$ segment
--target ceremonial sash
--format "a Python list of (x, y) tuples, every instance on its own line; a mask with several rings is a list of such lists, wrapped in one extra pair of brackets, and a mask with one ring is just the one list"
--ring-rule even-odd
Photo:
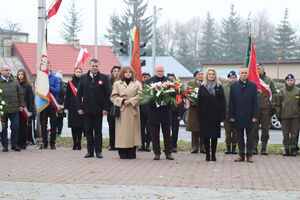
[(50, 94), (50, 98), (49, 98), (51, 103), (55, 109), (57, 114), (59, 113), (59, 108), (60, 106), (57, 102), (53, 94), (51, 92)]
[(77, 89), (72, 82), (72, 80), (67, 81), (69, 82), (71, 89), (75, 97), (77, 96)]
[(23, 115), (26, 120), (27, 122), (29, 118), (32, 114), (30, 116), (30, 114), (26, 106), (25, 106), (22, 112)]

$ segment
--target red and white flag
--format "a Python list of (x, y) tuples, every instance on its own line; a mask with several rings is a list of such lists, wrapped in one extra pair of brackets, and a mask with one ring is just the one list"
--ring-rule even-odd
[(85, 60), (90, 57), (90, 55), (86, 48), (81, 48), (79, 53), (77, 59), (75, 66), (75, 68), (79, 66), (80, 64), (84, 64)]
[(51, 5), (47, 11), (46, 18), (46, 20), (48, 20), (57, 13), (59, 8), (62, 1), (63, 0), (54, 0), (54, 1)]
[(61, 105), (59, 105), (54, 96), (52, 93), (49, 93), (49, 98), (51, 103), (55, 109), (56, 110), (56, 114), (60, 113), (59, 112), (59, 108), (60, 110)]
[(27, 107), (25, 106), (22, 112), (23, 115), (27, 122), (29, 118), (30, 117), (32, 116), (32, 113), (28, 111)]

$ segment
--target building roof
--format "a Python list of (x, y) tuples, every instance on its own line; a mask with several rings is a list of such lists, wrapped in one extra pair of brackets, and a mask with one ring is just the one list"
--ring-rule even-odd
[[(174, 73), (175, 75), (176, 76), (184, 78), (188, 78), (193, 77), (193, 74), (177, 61), (177, 60), (170, 56), (162, 56), (160, 57), (156, 57), (156, 63), (164, 65), (165, 69), (165, 74), (170, 73)], [(149, 72), (153, 77), (153, 74), (152, 57), (149, 57), (145, 56), (147, 57), (142, 57), (140, 58), (146, 60), (146, 66), (142, 66), (142, 72)], [(123, 66), (129, 66), (129, 58), (126, 56), (117, 56), (117, 57)]]
[[(73, 45), (59, 44), (48, 44), (47, 50), (48, 52), (48, 58), (51, 63), (53, 72), (55, 73), (59, 70), (63, 70), (63, 75), (72, 75), (77, 58), (80, 49), (75, 49)], [(37, 44), (35, 43), (30, 43), (14, 42), (13, 47), (14, 45), (14, 55), (19, 56), (21, 60), (27, 69), (30, 74), (35, 75), (37, 70), (36, 64)], [(100, 71), (105, 74), (110, 74), (111, 67), (115, 65), (121, 65), (119, 61), (116, 57), (111, 50), (109, 46), (104, 46), (98, 45), (98, 58), (100, 65)], [(93, 58), (94, 52), (94, 45), (81, 45), (82, 48), (86, 48)], [(81, 67), (83, 68), (83, 72), (86, 73), (89, 69), (89, 63), (87, 60)]]
[(16, 76), (18, 71), (18, 70), (23, 69), (27, 70), (26, 69), (25, 67), (22, 63), (21, 60), (17, 57), (0, 57), (0, 66), (6, 65), (10, 66), (11, 71), (12, 75)]

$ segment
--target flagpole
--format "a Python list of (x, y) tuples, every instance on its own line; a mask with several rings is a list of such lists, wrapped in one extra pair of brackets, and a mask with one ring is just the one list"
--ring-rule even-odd
[(95, 44), (95, 59), (98, 59), (98, 52), (97, 37), (97, 0), (95, 0), (95, 42), (94, 40)]
[(154, 71), (156, 63), (156, 6), (154, 6), (153, 15), (153, 38), (152, 53), (152, 63), (153, 73), (154, 75)]

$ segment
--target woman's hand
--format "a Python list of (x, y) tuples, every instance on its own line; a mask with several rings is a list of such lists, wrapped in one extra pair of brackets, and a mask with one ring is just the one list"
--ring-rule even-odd
[(127, 106), (131, 104), (130, 100), (125, 100), (124, 103), (125, 106)]

